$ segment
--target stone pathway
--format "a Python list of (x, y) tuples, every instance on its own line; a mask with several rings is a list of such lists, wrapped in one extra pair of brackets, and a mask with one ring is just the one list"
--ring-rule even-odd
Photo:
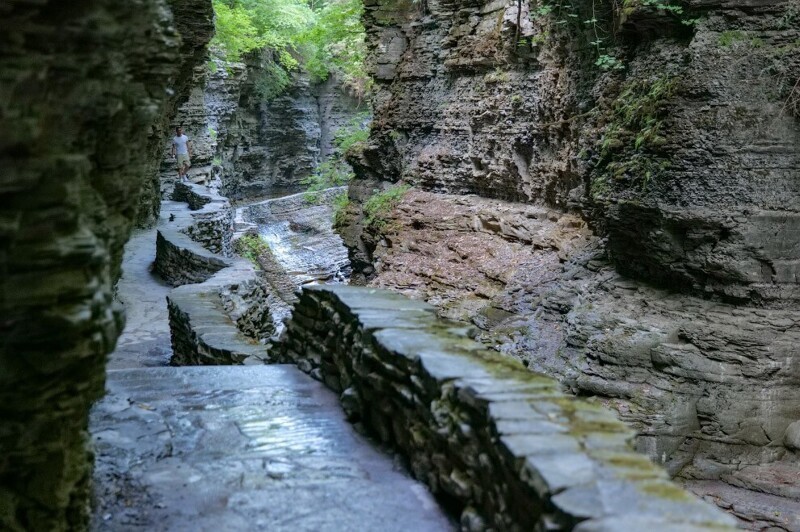
[(137, 231), (125, 246), (122, 276), (117, 286), (117, 299), (126, 309), (126, 324), (123, 334), (118, 338), (117, 346), (108, 363), (108, 369), (116, 369), (167, 365), (172, 352), (170, 341), (167, 306), (165, 299), (171, 288), (156, 275), (150, 272), (151, 265), (155, 257), (156, 233), (155, 229)]
[(95, 447), (93, 530), (98, 531), (344, 531), (437, 531), (454, 529), (453, 523), (443, 514), (428, 491), (360, 435), (346, 421), (336, 396), (293, 366), (155, 367), (167, 364), (171, 352), (165, 300), (170, 289), (148, 271), (155, 254), (155, 230), (136, 233), (126, 248), (118, 298), (126, 305), (128, 323), (108, 366), (106, 397), (94, 406), (89, 423)]
[(109, 371), (108, 395), (93, 411), (91, 427), (96, 447), (95, 495), (99, 503), (92, 528), (98, 531), (234, 531), (257, 530), (284, 531), (435, 531), (452, 529), (426, 488), (412, 480), (386, 456), (376, 450), (346, 422), (335, 395), (290, 365), (159, 368)]

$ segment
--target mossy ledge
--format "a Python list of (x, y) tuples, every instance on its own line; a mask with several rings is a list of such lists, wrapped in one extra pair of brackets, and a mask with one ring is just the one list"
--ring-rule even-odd
[(669, 529), (734, 529), (733, 519), (666, 480), (665, 472), (631, 449), (630, 441), (634, 434), (599, 404), (560, 393), (556, 381), (527, 371), (522, 365), (488, 352), (470, 339), (471, 329), (438, 319), (432, 306), (388, 291), (339, 285), (305, 287), (274, 353), (280, 361), (292, 363), (338, 392), (348, 417), (359, 428), (407, 457), (413, 476), (426, 483), (442, 502), (459, 517), (462, 530), (572, 530)]

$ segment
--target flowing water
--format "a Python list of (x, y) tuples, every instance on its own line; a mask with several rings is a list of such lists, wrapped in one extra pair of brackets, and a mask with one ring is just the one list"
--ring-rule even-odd
[(351, 270), (347, 250), (342, 240), (332, 227), (333, 199), (346, 191), (343, 186), (319, 192), (311, 202), (305, 192), (239, 207), (236, 214), (237, 230), (255, 229), (268, 244), (274, 258), (297, 287), (311, 283), (338, 283), (347, 282)]

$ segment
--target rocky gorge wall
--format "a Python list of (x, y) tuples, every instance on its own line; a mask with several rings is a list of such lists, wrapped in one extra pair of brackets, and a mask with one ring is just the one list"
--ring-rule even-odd
[(292, 82), (285, 92), (268, 101), (262, 94), (272, 60), (272, 53), (267, 50), (247, 55), (241, 63), (214, 59), (195, 67), (187, 100), (179, 109), (165, 134), (164, 155), (159, 168), (160, 182), (158, 189), (162, 196), (170, 194), (172, 183), (177, 179), (176, 162), (170, 155), (172, 132), (180, 124), (192, 141), (193, 153), (190, 178), (193, 182), (208, 184), (218, 181), (220, 193), (234, 201), (252, 198), (275, 197), (304, 190), (301, 180), (311, 175), (319, 163), (334, 152), (333, 139), (335, 132), (366, 110), (366, 106), (349, 95), (344, 87), (332, 76), (322, 83), (312, 82), (307, 74), (300, 72), (294, 74)]
[(294, 74), (292, 84), (281, 94), (266, 103), (260, 93), (259, 84), (265, 73), (265, 64), (272, 59), (265, 55), (251, 58), (248, 63), (247, 78), (241, 89), (237, 110), (219, 153), (222, 166), (221, 173), (222, 179), (221, 192), (233, 200), (241, 200), (246, 198), (273, 197), (299, 192), (305, 188), (300, 181), (311, 175), (319, 164), (333, 152), (333, 133), (367, 108), (347, 93), (343, 85), (332, 76), (326, 82), (313, 83), (305, 72)]
[(25, 1), (0, 1), (0, 163), (3, 169), (0, 208), (0, 269), (2, 281), (0, 340), (0, 449), (0, 528), (7, 530), (81, 530), (88, 523), (91, 456), (86, 432), (89, 407), (103, 392), (106, 355), (112, 350), (125, 320), (113, 303), (113, 286), (119, 275), (123, 246), (136, 220), (140, 204), (151, 205), (140, 193), (160, 158), (161, 135), (190, 71), (213, 31), (210, 1), (198, 0), (115, 2), (101, 0), (78, 3)]
[[(799, 513), (796, 444), (798, 357), (797, 267), (799, 255), (797, 170), (800, 156), (792, 87), (800, 75), (797, 2), (681, 2), (682, 14), (637, 2), (626, 2), (620, 11), (608, 4), (579, 2), (550, 3), (551, 11), (528, 2), (369, 2), (365, 16), (376, 83), (373, 130), (366, 150), (352, 160), (358, 179), (350, 186), (350, 225), (343, 230), (357, 278), (433, 302), (443, 315), (476, 323), (486, 344), (561, 379), (572, 392), (601, 396), (638, 430), (637, 446), (705, 493), (719, 498), (750, 526), (800, 527), (791, 516)], [(379, 231), (366, 226), (359, 204), (398, 179), (415, 186)], [(596, 50), (586, 43), (596, 17), (600, 34), (615, 37), (603, 53), (620, 61), (620, 68), (598, 69)]]
[(175, 28), (182, 37), (180, 47), (180, 70), (170, 86), (166, 88), (169, 113), (162, 116), (160, 120), (151, 126), (148, 144), (148, 158), (147, 179), (141, 192), (136, 220), (137, 227), (151, 227), (158, 219), (162, 196), (160, 170), (164, 156), (169, 153), (169, 148), (164, 145), (164, 138), (173, 136), (169, 133), (174, 130), (174, 120), (177, 115), (176, 109), (189, 99), (195, 85), (197, 72), (206, 61), (208, 54), (207, 48), (214, 31), (213, 19), (214, 15), (211, 3), (194, 0), (168, 0), (169, 6), (174, 16)]

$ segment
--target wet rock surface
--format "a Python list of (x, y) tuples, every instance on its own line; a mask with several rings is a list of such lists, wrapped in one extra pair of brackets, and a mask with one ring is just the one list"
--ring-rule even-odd
[(170, 332), (166, 302), (166, 298), (172, 288), (169, 284), (152, 271), (156, 248), (156, 229), (151, 229), (137, 230), (125, 246), (121, 278), (116, 287), (115, 299), (124, 307), (126, 318), (125, 327), (117, 342), (116, 348), (107, 365), (108, 369), (136, 368), (150, 366), (162, 366), (167, 364), (172, 353), (170, 345)]
[[(186, 284), (170, 291), (166, 300), (160, 300), (168, 286), (148, 271), (150, 262), (158, 260), (153, 242), (166, 233), (176, 247), (190, 239), (181, 231), (197, 221), (197, 212), (229, 207), (201, 199), (215, 196), (195, 185), (186, 185), (190, 205), (170, 201), (164, 207), (158, 228), (137, 234), (126, 249), (123, 280), (118, 287), (118, 298), (124, 302), (131, 319), (112, 358), (107, 378), (107, 394), (93, 409), (90, 424), (95, 453), (93, 530), (287, 530), (453, 530), (453, 525), (424, 486), (413, 481), (401, 466), (356, 433), (347, 422), (335, 396), (292, 366), (267, 365), (267, 348), (256, 340), (272, 333), (268, 300), (250, 262), (240, 258), (221, 258), (194, 242), (184, 252), (216, 257), (225, 267), (200, 283)], [(165, 355), (172, 351), (171, 365), (211, 364), (215, 367), (146, 367), (166, 364)], [(161, 331), (168, 315), (172, 340)], [(196, 261), (190, 260), (181, 267), (188, 271)]]
[(241, 530), (266, 529), (280, 531), (350, 530), (437, 531), (454, 529), (425, 488), (412, 480), (366, 440), (354, 433), (344, 416), (334, 395), (293, 367), (276, 365), (251, 367), (177, 368), (130, 369), (108, 372), (108, 395), (93, 408), (91, 427), (96, 454), (95, 487), (96, 510), (91, 528), (96, 531), (153, 530)]
[(343, 282), (349, 277), (350, 269), (348, 252), (341, 238), (332, 227), (333, 209), (332, 200), (347, 191), (341, 186), (312, 194), (301, 193), (251, 204), (237, 208), (236, 221), (239, 230), (254, 229), (268, 245), (274, 258), (293, 280), (296, 287), (311, 282)]

